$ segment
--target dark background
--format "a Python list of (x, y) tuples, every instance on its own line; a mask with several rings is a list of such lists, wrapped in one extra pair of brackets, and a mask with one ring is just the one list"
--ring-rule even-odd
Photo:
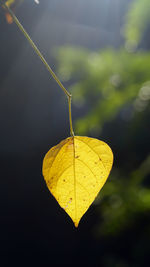
[[(149, 246), (150, 224), (150, 198), (146, 203), (148, 208), (136, 213), (134, 209), (134, 202), (129, 202), (127, 213), (133, 215), (128, 218), (126, 213), (118, 219), (106, 218), (107, 223), (104, 227), (104, 233), (100, 232), (104, 211), (113, 212), (107, 201), (107, 189), (102, 200), (91, 206), (80, 222), (79, 226), (76, 230), (71, 220), (59, 206), (48, 190), (42, 176), (42, 165), (43, 157), (50, 148), (69, 136), (68, 110), (66, 97), (56, 83), (50, 76), (44, 65), (37, 56), (15, 24), (7, 24), (5, 13), (1, 6), (0, 11), (0, 141), (0, 207), (0, 266), (67, 266), (115, 266), (119, 267), (134, 266), (148, 266), (150, 250)], [(71, 46), (84, 48), (93, 53), (108, 47), (119, 51), (120, 47), (124, 47), (125, 41), (122, 31), (125, 20), (125, 15), (129, 9), (129, 5), (134, 1), (126, 0), (79, 0), (45, 0), (36, 5), (34, 1), (26, 0), (19, 7), (15, 6), (14, 11), (27, 31), (38, 46), (52, 68), (59, 76), (59, 50), (61, 46), (66, 47)], [(128, 178), (133, 171), (149, 156), (149, 135), (149, 108), (140, 120), (139, 130), (131, 125), (138, 125), (139, 119), (124, 125), (120, 118), (122, 110), (117, 113), (116, 117), (102, 125), (103, 131), (91, 131), (87, 129), (83, 134), (90, 135), (104, 140), (109, 143), (115, 153), (114, 172), (111, 178), (122, 176)], [(74, 123), (85, 114), (85, 118), (89, 108), (87, 99), (87, 104), (81, 108), (73, 103), (73, 119)], [(137, 47), (149, 53), (149, 25), (143, 32), (143, 36)], [(78, 75), (72, 74), (71, 79), (66, 82), (64, 78), (64, 84), (68, 89), (73, 82), (78, 81)], [(128, 191), (132, 186), (126, 187), (123, 180), (123, 189), (114, 183), (118, 190)], [(105, 234), (112, 223), (117, 227), (113, 234), (109, 232)], [(149, 188), (149, 168), (144, 183), (145, 188)], [(123, 221), (127, 220), (127, 224), (119, 230), (119, 223), (121, 217)], [(62, 66), (68, 53), (64, 53), (60, 58)], [(131, 103), (129, 102), (122, 105), (123, 111)], [(89, 103), (91, 108), (95, 103), (94, 97)], [(131, 191), (131, 200), (135, 198)], [(126, 195), (125, 203), (130, 199)], [(83, 79), (88, 81), (88, 76)], [(128, 138), (124, 133), (128, 132)], [(94, 88), (91, 89), (94, 95)], [(90, 124), (90, 117), (87, 123)]]

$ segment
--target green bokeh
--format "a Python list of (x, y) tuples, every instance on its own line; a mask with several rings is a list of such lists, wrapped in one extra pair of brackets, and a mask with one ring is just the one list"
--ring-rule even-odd
[(73, 96), (73, 101), (74, 107), (84, 115), (75, 120), (75, 133), (79, 135), (86, 135), (95, 137), (103, 140), (109, 143), (114, 152), (115, 162), (110, 177), (95, 202), (95, 208), (98, 218), (98, 222), (93, 230), (93, 234), (97, 238), (104, 238), (104, 240), (111, 240), (112, 236), (122, 243), (122, 236), (139, 236), (139, 240), (134, 239), (130, 253), (135, 263), (128, 265), (125, 259), (116, 259), (114, 255), (104, 256), (104, 266), (144, 266), (144, 259), (148, 252), (150, 236), (150, 156), (149, 150), (150, 146), (150, 52), (143, 49), (142, 46), (145, 31), (150, 30), (150, 2), (146, 0), (132, 1), (125, 19), (124, 28), (124, 44), (118, 50), (111, 47), (98, 51), (94, 52), (81, 47), (63, 47), (59, 48), (58, 53), (59, 64), (58, 71), (60, 76), (63, 81), (72, 84), (70, 90)]

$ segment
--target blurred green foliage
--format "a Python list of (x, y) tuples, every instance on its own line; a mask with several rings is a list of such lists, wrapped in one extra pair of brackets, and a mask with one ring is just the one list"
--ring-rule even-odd
[(150, 1), (148, 0), (137, 0), (135, 1), (131, 1), (131, 2), (128, 13), (127, 12), (126, 18), (126, 22), (124, 28), (124, 32), (126, 40), (126, 45), (128, 49), (134, 50), (137, 46), (143, 37), (144, 35), (144, 33), (148, 27), (150, 22)]
[[(138, 128), (144, 128), (144, 123), (148, 124), (144, 119), (150, 111), (150, 78), (149, 74), (150, 66), (150, 54), (147, 52), (142, 52), (130, 53), (124, 49), (117, 50), (109, 49), (94, 53), (81, 48), (68, 48), (64, 47), (59, 50), (59, 59), (63, 62), (59, 69), (59, 74), (64, 81), (72, 79), (74, 83), (70, 89), (73, 95), (73, 99), (74, 103), (78, 108), (86, 111), (84, 116), (76, 121), (76, 133), (80, 135), (91, 135), (97, 137), (103, 136), (103, 129), (108, 121), (110, 124), (110, 131), (115, 131), (115, 134), (124, 135), (124, 127), (119, 133), (114, 127), (113, 123), (117, 118), (121, 124), (130, 124), (132, 131), (128, 132), (129, 135), (124, 144), (124, 148), (130, 146), (130, 142), (134, 143), (138, 148), (138, 142), (136, 139)], [(134, 170), (134, 164), (130, 168), (130, 172), (128, 172), (129, 165), (114, 167), (111, 176), (96, 200), (101, 202), (100, 209), (102, 220), (99, 228), (99, 232), (104, 235), (109, 233), (113, 234), (117, 234), (131, 223), (133, 223), (136, 216), (146, 211), (150, 211), (150, 189), (143, 186), (145, 177), (150, 173), (150, 157), (145, 154), (143, 160)], [(127, 155), (130, 163), (135, 162), (131, 155)], [(116, 145), (119, 146), (119, 137)], [(145, 137), (141, 135), (140, 139)]]
[[(67, 84), (72, 84), (69, 88), (73, 96), (74, 107), (81, 116), (75, 122), (75, 133), (79, 135), (90, 135), (108, 142), (113, 149), (115, 160), (113, 169), (110, 177), (95, 202), (97, 212), (99, 219), (96, 229), (96, 236), (99, 232), (100, 237), (120, 236), (127, 231), (135, 234), (140, 232), (142, 242), (144, 243), (144, 247), (135, 242), (133, 250), (138, 259), (148, 243), (147, 237), (150, 237), (150, 156), (149, 152), (150, 140), (150, 52), (143, 49), (139, 45), (144, 35), (144, 31), (150, 28), (150, 0), (137, 0), (130, 3), (124, 27), (124, 45), (117, 50), (112, 47), (98, 51), (90, 51), (82, 47), (61, 47), (58, 51), (59, 66), (58, 70), (60, 78)], [(106, 266), (115, 266), (117, 265), (107, 262)], [(137, 259), (137, 266), (144, 266), (139, 264)], [(127, 266), (123, 264), (116, 266)]]
[(127, 180), (119, 170), (114, 170), (112, 177), (108, 183), (104, 187), (98, 198), (98, 202), (102, 202), (101, 205), (102, 219), (100, 228), (98, 228), (98, 231), (101, 235), (106, 234), (113, 234), (118, 235), (125, 228), (129, 228), (130, 226), (134, 226), (136, 220), (139, 216), (143, 216), (145, 212), (146, 213), (150, 211), (150, 188), (142, 184), (144, 180), (150, 172), (150, 156), (148, 156), (137, 169), (128, 174)]
[(59, 75), (64, 82), (75, 76), (76, 80), (70, 89), (73, 95), (74, 104), (78, 107), (88, 106), (87, 113), (83, 118), (77, 120), (76, 125), (76, 132), (81, 135), (83, 135), (91, 132), (93, 134), (95, 129), (99, 134), (105, 122), (114, 119), (120, 110), (124, 108), (126, 104), (130, 105), (130, 109), (123, 115), (126, 120), (130, 120), (131, 118), (136, 116), (138, 112), (142, 112), (147, 108), (150, 98), (150, 78), (149, 74), (150, 64), (150, 53), (138, 52), (134, 54), (129, 53), (123, 49), (116, 51), (112, 49), (109, 49), (94, 53), (81, 48), (80, 49), (63, 47), (59, 52), (58, 56), (62, 64), (59, 69)]

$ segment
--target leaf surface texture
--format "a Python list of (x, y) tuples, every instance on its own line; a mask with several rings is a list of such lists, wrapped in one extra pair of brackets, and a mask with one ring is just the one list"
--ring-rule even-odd
[(74, 223), (76, 227), (77, 227), (81, 218), (90, 206), (101, 189), (106, 181), (112, 167), (113, 159), (113, 154), (109, 146), (104, 142), (94, 138), (85, 137), (77, 136), (73, 136), (75, 137), (70, 137), (62, 141), (57, 145), (50, 149), (46, 155), (43, 162), (43, 175), (49, 190), (57, 200), (59, 204), (66, 212), (70, 216)]

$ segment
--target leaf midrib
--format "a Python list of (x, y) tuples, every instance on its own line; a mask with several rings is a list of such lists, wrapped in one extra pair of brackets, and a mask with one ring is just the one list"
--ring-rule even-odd
[(75, 167), (75, 138), (73, 135), (72, 139), (73, 137), (73, 164), (74, 178), (74, 192), (75, 206), (75, 224), (77, 221), (77, 210), (76, 195), (76, 182)]

